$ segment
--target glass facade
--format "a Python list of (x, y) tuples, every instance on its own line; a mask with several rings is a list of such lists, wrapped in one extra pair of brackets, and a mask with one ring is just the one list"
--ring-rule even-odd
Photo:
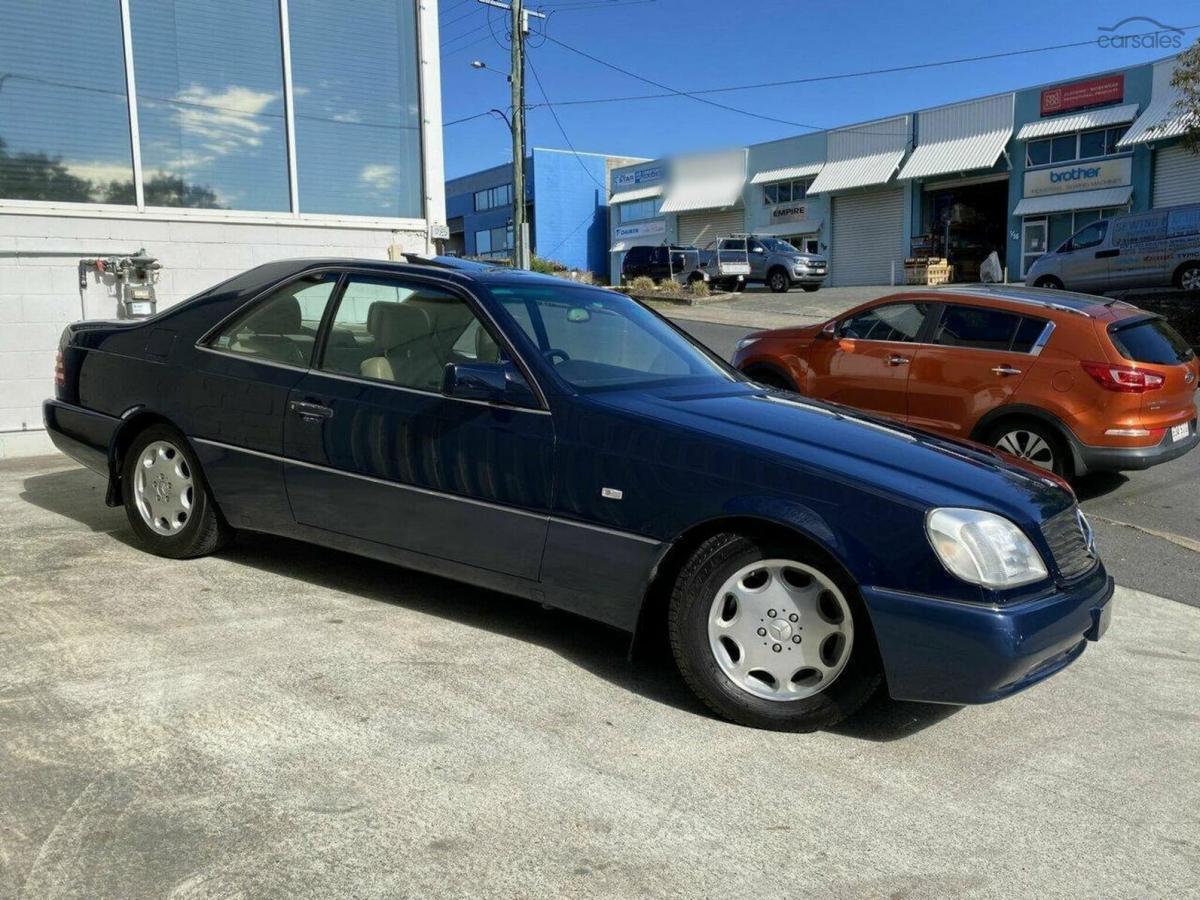
[(119, 3), (100, 3), (93, 0), (61, 0), (52, 4), (38, 0), (0, 0), (0, 20), (3, 24), (3, 48), (0, 52), (0, 199), (67, 202), (133, 203), (133, 167)]
[(290, 37), (300, 212), (421, 218), (423, 193), (417, 42), (417, 14), (415, 0), (358, 0), (347, 5), (320, 0), (289, 0)]
[[(132, 141), (138, 140), (144, 206), (419, 219), (425, 215), (416, 0), (361, 0), (345, 5), (313, 0), (289, 0), (286, 35), (279, 0), (129, 0), (129, 22), (123, 23), (120, 0), (0, 0), (0, 21), (4, 21), (4, 49), (0, 53), (0, 200), (12, 200), (133, 205), (138, 202)], [(296, 142), (289, 157), (284, 43), (291, 52), (290, 97)], [(137, 92), (132, 116), (126, 78), (126, 56), (131, 60)], [(292, 196), (289, 162), (295, 165), (296, 196)]]
[(512, 183), (477, 191), (474, 195), (474, 209), (478, 212), (512, 205), (513, 198)]
[(131, 0), (130, 7), (145, 203), (150, 206), (282, 211), (290, 210), (284, 107), (281, 40), (277, 0)]

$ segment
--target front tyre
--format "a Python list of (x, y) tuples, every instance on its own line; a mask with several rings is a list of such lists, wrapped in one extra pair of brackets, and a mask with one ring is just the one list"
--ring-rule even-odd
[(688, 686), (716, 713), (739, 724), (780, 731), (811, 731), (833, 725), (861, 707), (882, 681), (872, 630), (856, 587), (848, 577), (825, 560), (799, 546), (723, 532), (706, 541), (693, 554), (677, 578), (670, 606), (668, 628), (675, 660)]
[(791, 287), (791, 280), (787, 272), (780, 268), (774, 268), (768, 276), (767, 283), (769, 288), (772, 292), (779, 293), (787, 292)]
[(152, 425), (137, 435), (125, 454), (122, 475), (122, 496), (128, 520), (143, 548), (157, 555), (178, 559), (190, 558), (210, 554), (232, 538), (232, 531), (221, 519), (194, 454), (183, 435), (168, 425)]

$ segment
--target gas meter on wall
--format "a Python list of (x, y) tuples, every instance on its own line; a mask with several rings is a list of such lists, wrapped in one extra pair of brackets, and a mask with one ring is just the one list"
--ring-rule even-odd
[(103, 279), (106, 275), (113, 280), (122, 318), (140, 318), (153, 315), (156, 310), (156, 298), (155, 285), (161, 265), (157, 259), (148, 255), (143, 248), (135, 254), (119, 257), (80, 259), (80, 288), (86, 288), (88, 272), (94, 271)]

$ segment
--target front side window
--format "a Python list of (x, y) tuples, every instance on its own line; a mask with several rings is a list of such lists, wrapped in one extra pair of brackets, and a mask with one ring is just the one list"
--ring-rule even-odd
[(43, 3), (26, 0), (0, 0), (0, 21), (4, 26), (3, 49), (0, 53), (0, 199), (67, 202), (134, 204), (133, 170), (119, 4), (77, 0)]
[(843, 322), (840, 331), (842, 337), (861, 340), (902, 342), (915, 342), (931, 306), (926, 303), (898, 303), (874, 307), (857, 314)]
[(681, 334), (631, 298), (613, 292), (572, 286), (492, 286), (492, 295), (567, 383), (584, 392), (681, 382), (707, 380), (732, 381), (735, 376)]
[(783, 239), (768, 238), (762, 242), (769, 251), (773, 253), (795, 253), (800, 252), (791, 244)]
[[(295, 110), (296, 154), (299, 201), (301, 213), (417, 218), (424, 215), (416, 5), (414, 0), (357, 0), (353, 3), (331, 3), (326, 0), (289, 0), (288, 7)], [(268, 5), (277, 9), (277, 0), (268, 0)], [(207, 39), (197, 45), (207, 50)]]
[(290, 210), (284, 113), (280, 22), (276, 0), (132, 0), (130, 7), (145, 199), (148, 206), (277, 211)]
[(257, 303), (220, 331), (208, 344), (214, 349), (265, 361), (304, 367), (310, 365), (318, 329), (337, 280), (335, 274), (321, 274), (300, 279), (281, 288), (269, 297)]
[(1102, 243), (1107, 232), (1108, 221), (1102, 220), (1093, 223), (1078, 231), (1071, 240), (1073, 249), (1084, 249), (1096, 246)]
[(946, 307), (935, 331), (932, 342), (939, 345), (977, 349), (1010, 351), (1022, 317), (1016, 314), (980, 307), (951, 305)]
[(325, 371), (373, 379), (412, 389), (439, 392), (447, 363), (474, 361), (497, 362), (500, 349), (463, 299), (454, 294), (428, 286), (379, 277), (351, 276), (348, 280), (332, 322), (320, 368)]

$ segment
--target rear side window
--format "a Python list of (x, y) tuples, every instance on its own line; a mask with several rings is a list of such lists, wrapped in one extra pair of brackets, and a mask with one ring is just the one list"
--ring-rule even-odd
[(978, 349), (1008, 351), (1012, 349), (1014, 339), (1021, 323), (1022, 316), (1012, 313), (980, 307), (951, 305), (946, 307), (934, 335), (933, 344)]
[(1125, 358), (1134, 362), (1165, 365), (1173, 365), (1192, 360), (1194, 352), (1182, 336), (1163, 319), (1152, 318), (1136, 321), (1132, 324), (1110, 326), (1110, 336), (1118, 352)]
[(1031, 318), (1022, 318), (1011, 347), (1012, 351), (1022, 353), (1030, 353), (1045, 330), (1048, 324), (1046, 320)]
[(841, 336), (852, 339), (897, 342), (915, 342), (930, 308), (928, 303), (898, 303), (869, 308), (842, 322)]
[(214, 349), (267, 361), (305, 367), (310, 365), (318, 328), (337, 281), (337, 274), (326, 274), (299, 280), (281, 288), (265, 300), (258, 303), (221, 330), (208, 344)]

